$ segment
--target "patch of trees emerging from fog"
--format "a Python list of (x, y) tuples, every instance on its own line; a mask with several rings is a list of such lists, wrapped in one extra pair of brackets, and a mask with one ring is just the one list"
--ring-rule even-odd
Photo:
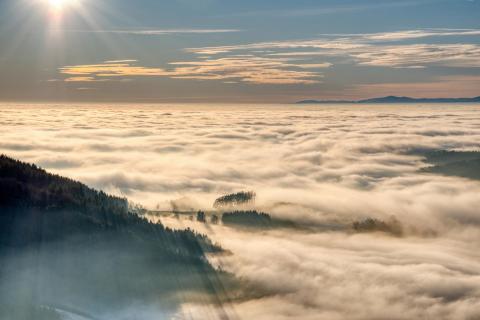
[(217, 199), (214, 203), (213, 207), (217, 209), (219, 208), (234, 207), (250, 205), (255, 205), (256, 193), (252, 191), (241, 191), (241, 192), (225, 195)]
[(374, 232), (382, 232), (393, 235), (398, 236), (403, 236), (403, 228), (400, 222), (393, 217), (387, 221), (383, 221), (379, 219), (367, 218), (362, 220), (356, 221), (352, 224), (353, 229), (357, 232), (363, 233)]
[[(240, 211), (226, 212), (222, 214), (221, 218), (221, 222), (225, 225), (236, 225), (248, 227), (270, 227), (274, 226), (275, 222), (270, 215), (265, 213), (254, 210), (248, 211)], [(207, 223), (207, 215), (202, 211), (197, 212), (197, 222)], [(216, 214), (212, 214), (209, 221), (213, 224), (219, 224), (219, 219)]]
[[(249, 210), (247, 211), (239, 211), (225, 212), (221, 214), (221, 221), (223, 225), (233, 227), (256, 228), (262, 229), (279, 228), (310, 229), (313, 230), (316, 228), (310, 228), (294, 221), (292, 221), (274, 218), (269, 214), (255, 210)], [(385, 221), (380, 219), (367, 217), (353, 222), (351, 224), (338, 229), (344, 231), (350, 229), (357, 233), (366, 233), (379, 232), (399, 237), (404, 235), (403, 226), (396, 218), (392, 217)], [(220, 219), (218, 218), (217, 214), (212, 214), (209, 222), (205, 211), (198, 211), (196, 218), (198, 222), (207, 223), (218, 224)], [(332, 228), (334, 231), (336, 228)]]
[[(268, 214), (254, 210), (241, 210), (236, 208), (244, 206), (254, 206), (256, 195), (254, 191), (243, 191), (241, 192), (225, 195), (217, 199), (214, 204), (214, 208), (220, 210), (233, 209), (222, 212), (220, 219), (216, 214), (211, 215), (211, 223), (216, 224), (221, 220), (224, 225), (235, 226), (263, 228), (282, 227), (291, 227), (296, 228), (301, 227), (296, 221), (287, 221), (272, 217)], [(480, 152), (476, 151), (453, 151), (441, 150), (439, 151), (429, 151), (421, 153), (426, 161), (429, 165), (421, 170), (421, 172), (461, 177), (476, 180), (480, 180)], [(384, 220), (368, 217), (351, 223), (351, 230), (358, 233), (376, 232), (380, 232), (396, 236), (402, 236), (405, 231), (401, 223), (394, 216), (384, 221)], [(207, 223), (207, 218), (205, 212), (199, 211), (197, 215), (197, 221)]]
[(480, 180), (480, 152), (476, 151), (437, 151), (435, 152), (428, 152), (425, 156), (426, 161), (432, 165), (423, 169), (422, 172), (429, 173), (440, 174), (450, 176), (456, 176), (476, 180)]
[[(305, 229), (306, 227), (294, 221), (286, 220), (273, 217), (267, 213), (254, 210), (246, 210), (234, 209), (243, 205), (253, 206), (256, 197), (256, 193), (252, 191), (242, 191), (240, 192), (225, 195), (217, 199), (214, 203), (214, 208), (221, 211), (227, 208), (235, 210), (221, 212), (220, 217), (216, 213), (210, 214), (210, 221), (208, 221), (208, 215), (203, 211), (198, 211), (196, 215), (196, 221), (203, 223), (208, 223), (217, 224), (221, 222), (224, 225), (234, 227), (257, 228), (261, 229), (278, 228), (300, 228)], [(399, 221), (393, 217), (386, 221), (367, 217), (362, 220), (355, 221), (347, 228), (359, 233), (376, 232), (380, 232), (396, 236), (403, 236), (403, 228)]]

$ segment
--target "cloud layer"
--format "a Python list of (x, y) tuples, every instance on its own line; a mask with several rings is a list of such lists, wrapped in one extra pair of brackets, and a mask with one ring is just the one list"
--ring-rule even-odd
[[(415, 29), (391, 32), (348, 34), (321, 34), (311, 39), (264, 42), (184, 49), (184, 58), (170, 61), (161, 66), (147, 66), (140, 60), (105, 61), (100, 63), (65, 66), (58, 69), (59, 77), (73, 88), (78, 84), (90, 82), (97, 89), (93, 95), (101, 94), (103, 89), (120, 82), (150, 79), (150, 83), (161, 78), (172, 79), (176, 84), (188, 80), (213, 82), (205, 86), (218, 86), (228, 92), (232, 90), (241, 96), (250, 90), (246, 85), (262, 85), (264, 89), (274, 90), (286, 87), (295, 95), (297, 100), (319, 97), (325, 99), (353, 99), (374, 97), (376, 89), (386, 95), (404, 95), (420, 97), (478, 96), (477, 83), (460, 80), (471, 78), (473, 70), (480, 67), (480, 47), (475, 39), (480, 36), (480, 29)], [(181, 32), (182, 30), (146, 30), (134, 31), (144, 35)], [(215, 30), (195, 30), (196, 33), (209, 33)], [(216, 30), (220, 32), (227, 32), (236, 30)], [(241, 93), (241, 88), (247, 89)]]
[[(242, 45), (196, 48), (187, 49), (190, 52), (209, 55), (224, 54), (229, 54), (262, 50), (272, 50), (267, 55), (310, 58), (340, 58), (340, 64), (351, 63), (363, 65), (382, 67), (405, 68), (434, 66), (463, 67), (480, 67), (480, 47), (475, 43), (464, 43), (456, 41), (452, 43), (444, 40), (450, 37), (454, 38), (467, 36), (474, 37), (480, 35), (480, 30), (474, 29), (428, 29), (424, 30), (409, 30), (393, 32), (366, 34), (326, 34), (317, 39), (255, 43)], [(405, 43), (400, 41), (417, 41), (423, 38), (443, 38), (442, 43)]]
[[(94, 187), (125, 196), (153, 208), (168, 209), (172, 199), (183, 205), (209, 209), (218, 195), (241, 190), (255, 190), (258, 195), (258, 206), (274, 216), (293, 220), (315, 227), (315, 231), (276, 230), (254, 233), (217, 226), (199, 226), (188, 221), (165, 220), (169, 225), (197, 227), (232, 252), (232, 256), (216, 257), (212, 261), (241, 278), (249, 295), (241, 300), (233, 299), (226, 311), (232, 318), (249, 319), (476, 319), (480, 317), (480, 259), (478, 252), (480, 229), (480, 182), (418, 173), (423, 166), (421, 151), (444, 149), (480, 150), (480, 118), (477, 106), (368, 106), (362, 107), (332, 106), (164, 105), (141, 106), (71, 105), (2, 105), (0, 115), (0, 124), (4, 130), (0, 142), (0, 152), (41, 165), (51, 171), (80, 180)], [(353, 222), (368, 217), (384, 220), (394, 217), (406, 230), (401, 237), (377, 233), (357, 234), (347, 227)], [(220, 313), (210, 306), (187, 304), (177, 318), (211, 319)]]

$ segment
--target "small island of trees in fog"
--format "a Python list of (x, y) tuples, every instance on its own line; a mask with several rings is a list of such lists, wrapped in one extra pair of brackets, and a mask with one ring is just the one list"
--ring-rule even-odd
[(232, 207), (247, 206), (247, 205), (254, 206), (256, 198), (256, 193), (252, 191), (241, 191), (241, 192), (225, 195), (215, 200), (213, 207), (217, 209)]

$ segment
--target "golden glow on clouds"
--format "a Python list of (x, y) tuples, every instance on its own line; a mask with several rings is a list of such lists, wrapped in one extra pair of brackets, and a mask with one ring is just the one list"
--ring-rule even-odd
[(69, 77), (71, 78), (65, 79), (65, 82), (93, 82), (102, 81), (100, 80), (96, 80), (95, 78), (91, 77)]
[(71, 82), (86, 82), (111, 79), (121, 77), (168, 77), (176, 79), (207, 80), (222, 80), (229, 83), (236, 81), (255, 84), (310, 84), (319, 83), (323, 75), (318, 72), (303, 70), (310, 69), (328, 68), (332, 65), (327, 63), (319, 64), (297, 64), (285, 58), (274, 58), (258, 57), (250, 55), (245, 55), (225, 58), (212, 59), (208, 58), (198, 61), (175, 62), (170, 64), (173, 68), (169, 69), (135, 66), (135, 60), (109, 61), (101, 64), (87, 65), (67, 66), (60, 69), (60, 73), (70, 76), (64, 81)]
[[(162, 69), (156, 68), (149, 68), (132, 66), (130, 63), (105, 63), (103, 64), (87, 65), (71, 66), (65, 67), (61, 69), (61, 73), (69, 75), (80, 75), (93, 76), (101, 78), (110, 77), (133, 76), (164, 76), (169, 74)], [(65, 81), (71, 80), (73, 78), (69, 78)]]

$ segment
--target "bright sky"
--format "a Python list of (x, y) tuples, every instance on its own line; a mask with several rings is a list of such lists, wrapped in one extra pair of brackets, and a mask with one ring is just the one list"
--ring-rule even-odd
[(104, 101), (143, 102), (289, 102), (306, 99), (354, 99), (388, 95), (405, 95), (419, 97), (455, 97), (480, 95), (480, 0), (294, 0), (168, 0), (0, 0), (0, 100), (19, 101)]

